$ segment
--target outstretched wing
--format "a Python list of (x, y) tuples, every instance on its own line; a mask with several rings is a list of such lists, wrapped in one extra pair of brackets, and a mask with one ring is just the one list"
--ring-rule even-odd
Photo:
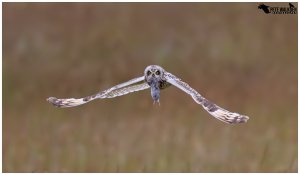
[(238, 114), (238, 113), (231, 112), (224, 109), (220, 107), (206, 99), (202, 96), (195, 90), (189, 86), (189, 85), (170, 73), (166, 72), (165, 71), (164, 75), (167, 81), (168, 82), (173, 85), (190, 95), (191, 95), (195, 102), (202, 105), (204, 109), (214, 117), (226, 123), (230, 124), (241, 123), (245, 123), (250, 118), (247, 116)]
[(84, 104), (93, 100), (98, 99), (109, 98), (113, 98), (119, 96), (125, 95), (132, 92), (143, 90), (149, 88), (149, 86), (144, 80), (144, 76), (138, 78), (136, 78), (115, 86), (109, 89), (105, 90), (93, 95), (82, 98), (77, 99), (73, 98), (62, 99), (58, 99), (55, 97), (50, 97), (46, 100), (55, 106), (64, 108), (65, 107), (72, 107)]

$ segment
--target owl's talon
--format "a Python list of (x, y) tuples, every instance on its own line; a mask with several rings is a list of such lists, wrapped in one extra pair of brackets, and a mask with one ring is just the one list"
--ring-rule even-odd
[(155, 105), (157, 102), (160, 107), (160, 101), (158, 99), (157, 101), (153, 101), (153, 105)]

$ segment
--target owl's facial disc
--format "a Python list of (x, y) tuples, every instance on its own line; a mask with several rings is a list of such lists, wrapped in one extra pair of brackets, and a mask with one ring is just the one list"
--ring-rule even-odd
[(146, 67), (144, 74), (146, 77), (152, 76), (157, 77), (162, 76), (163, 72), (163, 68), (159, 67), (161, 66), (153, 65), (149, 65), (151, 66)]
[(162, 71), (158, 69), (147, 69), (149, 70), (145, 70), (145, 76), (147, 80), (154, 79), (152, 78), (159, 80), (161, 79), (162, 75)]

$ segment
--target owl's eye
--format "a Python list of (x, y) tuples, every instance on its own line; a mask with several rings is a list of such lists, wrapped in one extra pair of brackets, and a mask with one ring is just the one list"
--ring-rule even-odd
[(151, 73), (150, 71), (147, 71), (147, 72), (148, 77)]
[(160, 75), (160, 71), (156, 71), (155, 73), (156, 75)]

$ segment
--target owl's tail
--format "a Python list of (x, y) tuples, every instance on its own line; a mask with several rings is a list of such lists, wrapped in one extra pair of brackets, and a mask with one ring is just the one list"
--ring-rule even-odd
[(59, 99), (55, 97), (51, 97), (47, 98), (47, 101), (57, 107), (64, 108), (69, 107), (73, 107), (81, 105), (91, 101), (97, 98), (94, 96), (88, 96), (88, 97), (76, 99), (74, 98), (63, 99)]

